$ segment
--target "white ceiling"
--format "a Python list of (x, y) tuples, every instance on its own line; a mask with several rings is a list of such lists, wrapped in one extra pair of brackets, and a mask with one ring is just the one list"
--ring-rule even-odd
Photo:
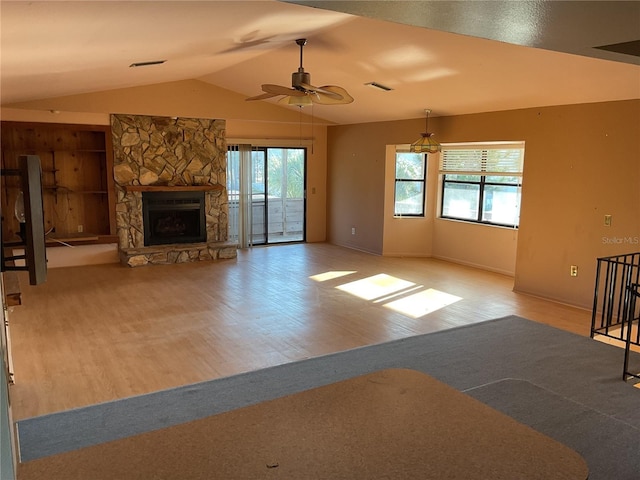
[[(345, 87), (356, 100), (350, 105), (314, 106), (315, 116), (343, 124), (422, 117), (425, 108), (431, 108), (434, 116), (472, 113), (539, 106), (640, 98), (640, 57), (601, 50), (592, 47), (640, 39), (640, 2), (417, 1), (297, 2), (322, 5), (323, 9), (272, 0), (198, 1), (1, 1), (0, 99), (3, 106), (29, 106), (27, 102), (54, 97), (190, 79), (197, 79), (248, 96), (258, 95), (263, 82), (290, 86), (292, 72), (298, 69), (299, 53), (295, 38), (308, 38), (303, 64), (315, 86), (333, 84)], [(166, 59), (163, 65), (129, 68), (131, 63)], [(378, 91), (364, 84), (374, 81), (393, 88), (390, 92)]]

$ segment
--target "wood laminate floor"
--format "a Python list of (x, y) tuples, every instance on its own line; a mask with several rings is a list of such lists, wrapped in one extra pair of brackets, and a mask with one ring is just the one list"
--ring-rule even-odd
[(15, 420), (211, 379), (339, 351), (515, 314), (584, 335), (589, 334), (591, 312), (514, 292), (511, 277), (433, 259), (382, 257), (327, 244), (293, 244), (240, 250), (236, 260), (129, 268), (114, 264), (50, 269), (46, 283), (33, 288), (21, 277), (23, 306), (11, 308), (9, 319), (16, 384), (10, 388), (12, 412)]

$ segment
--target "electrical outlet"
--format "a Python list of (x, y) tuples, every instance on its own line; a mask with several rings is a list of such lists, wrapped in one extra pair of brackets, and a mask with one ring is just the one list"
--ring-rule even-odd
[(355, 235), (356, 233), (356, 228), (354, 227), (352, 227), (351, 232), (352, 235)]
[(83, 225), (78, 225), (78, 233), (83, 233)]
[(612, 215), (605, 215), (604, 218), (604, 225), (607, 226), (611, 226), (612, 222)]
[(578, 266), (574, 265), (573, 264), (570, 268), (570, 275), (573, 277), (577, 277), (578, 273)]

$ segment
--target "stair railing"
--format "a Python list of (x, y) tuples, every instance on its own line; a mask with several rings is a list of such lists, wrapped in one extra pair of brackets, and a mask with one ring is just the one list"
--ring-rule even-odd
[(628, 287), (629, 304), (629, 308), (627, 312), (626, 327), (625, 353), (624, 357), (623, 380), (626, 381), (630, 378), (635, 378), (640, 379), (640, 370), (631, 371), (629, 366), (631, 345), (640, 345), (640, 313), (637, 311), (640, 310), (640, 284), (634, 283)]
[(640, 287), (640, 252), (598, 258), (596, 274), (591, 327), (591, 339), (598, 335), (618, 340), (625, 348), (625, 354), (623, 370), (623, 377), (625, 381), (630, 377), (640, 378), (640, 372), (631, 372), (629, 368), (632, 346), (640, 346), (640, 300), (638, 300)]
[(626, 338), (625, 322), (630, 314), (635, 318), (635, 312), (629, 313), (631, 297), (629, 286), (640, 283), (640, 252), (597, 258), (597, 265), (592, 315), (591, 332), (592, 339), (595, 335), (603, 335), (624, 342)]

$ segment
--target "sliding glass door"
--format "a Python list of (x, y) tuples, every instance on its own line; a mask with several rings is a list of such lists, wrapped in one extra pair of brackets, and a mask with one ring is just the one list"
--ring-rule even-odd
[(240, 247), (254, 245), (304, 241), (305, 219), (306, 150), (301, 148), (252, 147), (247, 145), (230, 146), (228, 154), (229, 231), (230, 240), (238, 241)]

